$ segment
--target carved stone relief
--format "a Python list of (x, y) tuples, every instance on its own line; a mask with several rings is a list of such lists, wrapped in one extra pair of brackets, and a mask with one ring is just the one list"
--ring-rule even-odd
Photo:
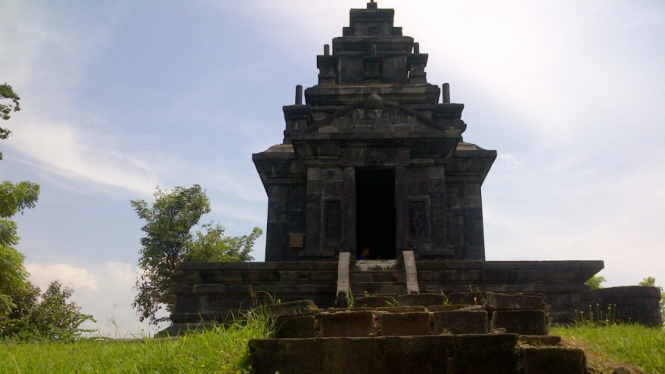
[(410, 236), (412, 240), (423, 241), (428, 241), (429, 237), (427, 209), (427, 201), (423, 200), (411, 200), (409, 203), (409, 218)]
[(340, 201), (325, 201), (325, 238), (328, 240), (332, 240), (341, 239), (341, 205)]

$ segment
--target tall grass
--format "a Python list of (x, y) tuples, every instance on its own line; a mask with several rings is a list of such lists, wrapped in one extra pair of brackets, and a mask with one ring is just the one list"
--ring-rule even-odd
[(583, 322), (570, 326), (561, 326), (552, 328), (550, 332), (555, 335), (560, 335), (566, 340), (574, 342), (580, 342), (587, 354), (587, 358), (593, 358), (594, 353), (601, 356), (608, 355), (616, 359), (618, 363), (631, 364), (636, 365), (646, 370), (650, 373), (665, 373), (665, 330), (661, 328), (651, 328), (636, 324), (599, 323)]
[(246, 362), (248, 353), (247, 342), (252, 339), (265, 337), (268, 331), (267, 320), (263, 317), (252, 317), (245, 321), (239, 321), (229, 326), (219, 326), (200, 333), (191, 333), (177, 339), (156, 339), (148, 338), (129, 341), (116, 340), (88, 339), (67, 343), (41, 342), (0, 342), (0, 373), (156, 373), (248, 373), (248, 368)]

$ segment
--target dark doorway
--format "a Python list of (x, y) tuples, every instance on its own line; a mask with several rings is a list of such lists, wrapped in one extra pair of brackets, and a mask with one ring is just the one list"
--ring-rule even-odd
[(356, 168), (356, 232), (357, 254), (362, 253), (363, 248), (369, 247), (371, 251), (370, 259), (396, 259), (396, 247), (395, 243), (396, 231), (395, 186), (395, 173), (393, 168), (368, 168), (364, 169)]

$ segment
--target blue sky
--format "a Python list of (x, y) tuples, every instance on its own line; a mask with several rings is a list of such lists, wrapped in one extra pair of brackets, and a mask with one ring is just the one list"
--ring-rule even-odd
[[(250, 156), (280, 142), (284, 125), (281, 107), (293, 103), (295, 85), (316, 85), (316, 57), (348, 24), (348, 9), (365, 7), (365, 1), (180, 1), (160, 2), (0, 1), (0, 81), (9, 83), (21, 97), (22, 110), (5, 123), (15, 134), (0, 144), (5, 159), (0, 162), (0, 179), (13, 181), (30, 180), (41, 184), (42, 193), (37, 207), (17, 217), (21, 242), (18, 246), (35, 283), (43, 287), (56, 278), (75, 289), (75, 301), (99, 320), (97, 327), (114, 334), (109, 318), (120, 324), (120, 335), (143, 329), (130, 306), (143, 224), (131, 209), (129, 199), (150, 199), (157, 185), (163, 188), (200, 184), (207, 190), (214, 210), (201, 221), (218, 220), (232, 236), (248, 234), (255, 225), (264, 228), (268, 201)], [(631, 285), (650, 275), (665, 286), (665, 3), (661, 1), (380, 1), (378, 6), (396, 9), (395, 24), (421, 44), (420, 51), (429, 54), (428, 81), (434, 84), (450, 83), (452, 101), (464, 103), (465, 141), (498, 151), (499, 155), (483, 186), (487, 260), (605, 260), (606, 286)], [(265, 239), (256, 244), (254, 257), (263, 260)]]

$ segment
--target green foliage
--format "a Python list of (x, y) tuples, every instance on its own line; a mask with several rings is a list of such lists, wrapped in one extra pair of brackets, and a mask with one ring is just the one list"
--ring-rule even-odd
[[(603, 325), (587, 323), (570, 326), (564, 326), (554, 327), (550, 332), (555, 335), (559, 335), (569, 341), (582, 341), (589, 349), (607, 353), (622, 363), (637, 365), (651, 373), (665, 373), (665, 331), (661, 328), (651, 328), (636, 324), (615, 324)], [(594, 356), (592, 352), (586, 350), (587, 359)]]
[(6, 317), (16, 305), (12, 300), (12, 296), (21, 294), (28, 290), (27, 278), (28, 274), (23, 265), (24, 256), (11, 246), (18, 244), (17, 227), (16, 223), (9, 218), (23, 210), (34, 207), (39, 195), (39, 185), (28, 182), (21, 182), (16, 185), (6, 180), (0, 184), (0, 318)]
[(15, 184), (8, 181), (0, 182), (0, 245), (9, 246), (16, 245), (19, 238), (16, 236), (17, 224), (9, 219), (16, 214), (26, 209), (34, 208), (39, 196), (40, 188), (37, 184), (25, 181)]
[(23, 262), (24, 256), (13, 248), (2, 245), (0, 245), (0, 322), (5, 317), (9, 315), (11, 310), (17, 306), (13, 301), (12, 295), (19, 295), (28, 291), (28, 284), (27, 280), (28, 274), (24, 267)]
[[(11, 116), (9, 114), (13, 111), (15, 112), (20, 110), (19, 102), (20, 98), (13, 90), (11, 86), (4, 84), (0, 85), (0, 99), (9, 99), (13, 103), (0, 103), (0, 117), (4, 120), (8, 120)], [(9, 131), (0, 128), (0, 139), (6, 139), (9, 134)]]
[[(39, 185), (26, 181), (15, 184), (6, 180), (0, 184), (0, 339), (33, 339), (66, 340), (78, 337), (82, 330), (78, 328), (85, 320), (92, 320), (92, 316), (80, 313), (80, 308), (68, 300), (74, 292), (57, 282), (52, 282), (46, 292), (40, 298), (40, 290), (28, 281), (28, 275), (23, 263), (25, 257), (11, 246), (18, 245), (17, 226), (11, 217), (28, 209), (34, 208), (38, 200), (40, 189)], [(7, 99), (10, 103), (0, 102), (0, 117), (4, 120), (9, 119), (12, 111), (20, 111), (19, 97), (7, 83), (0, 85), (0, 100)], [(5, 139), (12, 133), (7, 129), (0, 127), (0, 139)]]
[(8, 317), (4, 319), (0, 325), (0, 338), (12, 340), (40, 340), (69, 341), (79, 338), (81, 334), (87, 330), (80, 329), (80, 325), (87, 320), (95, 321), (92, 316), (81, 313), (81, 309), (76, 303), (69, 300), (73, 293), (71, 289), (64, 287), (58, 282), (54, 280), (40, 297), (40, 289), (28, 282), (27, 291), (14, 295), (13, 301), (15, 305)]
[(250, 373), (247, 365), (248, 349), (247, 343), (251, 339), (268, 338), (269, 323), (264, 317), (255, 317), (226, 326), (218, 326), (202, 333), (191, 333), (178, 339), (155, 339), (147, 338), (130, 341), (101, 339), (86, 339), (70, 343), (60, 344), (49, 342), (12, 343), (0, 342), (0, 374), (19, 373), (129, 373)]
[[(12, 111), (16, 112), (20, 110), (19, 102), (20, 98), (13, 90), (11, 86), (4, 84), (0, 85), (0, 117), (4, 120), (8, 120)], [(7, 129), (0, 126), (0, 139), (7, 139), (12, 132)], [(5, 99), (10, 101), (8, 104), (4, 101)], [(0, 161), (2, 158), (2, 152), (0, 152)]]
[(251, 234), (240, 237), (232, 237), (224, 236), (225, 228), (218, 224), (212, 223), (201, 225), (207, 232), (196, 230), (192, 240), (188, 242), (187, 249), (184, 258), (185, 261), (194, 262), (247, 262), (255, 259), (250, 255), (256, 240), (262, 233), (262, 229), (255, 227)]
[(139, 267), (143, 270), (136, 284), (138, 292), (133, 304), (140, 314), (139, 320), (149, 319), (150, 323), (156, 324), (168, 320), (168, 317), (157, 317), (156, 314), (163, 309), (170, 313), (175, 302), (173, 277), (177, 266), (184, 261), (249, 261), (253, 259), (250, 255), (254, 242), (262, 232), (256, 227), (250, 235), (239, 237), (224, 237), (224, 227), (212, 222), (201, 227), (206, 231), (196, 231), (193, 235), (191, 230), (199, 221), (202, 215), (210, 212), (210, 204), (206, 194), (198, 184), (190, 188), (176, 187), (173, 191), (161, 190), (158, 186), (155, 195), (155, 203), (151, 206), (143, 200), (130, 201), (140, 218), (147, 221), (142, 230), (146, 235), (141, 240), (142, 247), (140, 251)]
[(587, 286), (591, 289), (599, 289), (603, 288), (601, 284), (601, 283), (606, 282), (606, 279), (602, 276), (594, 276), (588, 280), (584, 283)]

